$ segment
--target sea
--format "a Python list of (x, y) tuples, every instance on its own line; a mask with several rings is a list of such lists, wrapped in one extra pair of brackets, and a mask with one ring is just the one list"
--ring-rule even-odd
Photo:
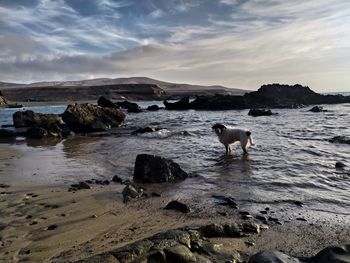
[[(136, 155), (145, 153), (156, 155), (175, 160), (191, 177), (179, 183), (152, 185), (152, 191), (159, 191), (171, 200), (181, 200), (190, 204), (194, 210), (199, 212), (204, 209), (213, 210), (217, 209), (217, 195), (234, 198), (240, 208), (254, 213), (268, 208), (286, 221), (301, 217), (314, 221), (329, 218), (341, 217), (350, 220), (350, 145), (328, 142), (335, 136), (350, 136), (350, 103), (337, 105), (321, 105), (328, 111), (318, 113), (308, 112), (309, 108), (293, 109), (272, 109), (278, 115), (257, 117), (248, 116), (248, 110), (210, 111), (173, 111), (161, 110), (153, 112), (147, 111), (140, 113), (126, 113), (125, 126), (114, 129), (108, 134), (95, 134), (84, 136), (76, 136), (63, 140), (29, 140), (18, 138), (12, 142), (0, 142), (1, 162), (9, 162), (0, 171), (0, 180), (9, 181), (10, 176), (13, 180), (30, 184), (57, 185), (67, 185), (82, 180), (94, 178), (110, 179), (116, 174), (124, 180), (132, 180)], [(218, 140), (211, 128), (217, 121), (230, 126), (251, 129), (254, 145), (250, 148), (248, 156), (243, 154), (239, 144), (233, 146), (231, 155), (225, 155), (225, 148)], [(15, 111), (28, 109), (43, 113), (63, 113), (67, 105), (53, 105), (26, 107), (22, 109), (0, 108), (0, 125), (12, 125), (12, 115)], [(132, 131), (147, 126), (163, 128), (156, 132), (137, 135), (132, 135)], [(158, 101), (137, 102), (143, 108), (153, 104), (163, 105)], [(344, 169), (335, 169), (336, 162), (342, 162), (347, 165)], [(303, 207), (296, 205), (295, 201), (303, 202)]]

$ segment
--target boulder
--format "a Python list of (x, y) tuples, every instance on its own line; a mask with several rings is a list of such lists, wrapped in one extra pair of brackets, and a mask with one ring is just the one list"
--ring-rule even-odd
[(6, 105), (7, 104), (7, 100), (3, 97), (1, 90), (0, 93), (0, 106)]
[(347, 165), (342, 162), (338, 162), (340, 161), (336, 162), (335, 167), (335, 168), (340, 169), (342, 169), (346, 167), (346, 166)]
[(121, 179), (118, 175), (114, 175), (112, 179), (112, 182), (117, 183), (122, 183), (123, 182), (122, 177)]
[(279, 251), (271, 250), (267, 251), (260, 252), (254, 255), (249, 259), (249, 263), (300, 263), (300, 261), (296, 258), (294, 258), (283, 253)]
[(179, 211), (183, 213), (188, 213), (190, 212), (190, 208), (185, 204), (176, 200), (169, 202), (165, 207), (164, 209), (167, 210), (174, 210)]
[(11, 138), (16, 137), (16, 133), (13, 131), (4, 129), (0, 129), (0, 139), (3, 138)]
[(81, 133), (84, 132), (91, 132), (104, 131), (109, 129), (113, 127), (117, 127), (123, 122), (125, 118), (125, 114), (121, 110), (114, 108), (102, 107), (85, 103), (87, 104), (81, 104), (69, 105), (65, 111), (62, 115), (63, 120), (69, 128), (75, 132)]
[(164, 101), (165, 108), (168, 110), (185, 110), (190, 109), (190, 100), (188, 96), (181, 98), (179, 101), (171, 103), (167, 101)]
[(60, 123), (61, 118), (56, 114), (46, 114), (36, 113), (30, 110), (25, 110), (27, 111), (18, 111), (13, 114), (13, 121), (14, 125), (16, 128), (21, 127), (39, 126), (37, 127), (45, 126), (55, 123)]
[(346, 136), (336, 136), (332, 138), (328, 141), (332, 143), (346, 144), (350, 144), (350, 138)]
[(123, 202), (126, 203), (131, 199), (134, 198), (138, 198), (142, 196), (143, 194), (143, 189), (135, 184), (134, 183), (131, 183), (127, 184), (125, 188), (124, 188), (122, 192), (123, 198)]
[(137, 156), (135, 163), (133, 179), (136, 181), (147, 183), (153, 183), (170, 182), (184, 179), (189, 175), (184, 171), (183, 171), (179, 165), (173, 161), (168, 159), (163, 158), (159, 156), (145, 154), (141, 154)]
[(152, 106), (148, 106), (147, 109), (149, 111), (157, 111), (161, 108), (157, 105), (150, 105)]
[(191, 109), (200, 110), (226, 110), (241, 109), (245, 109), (250, 107), (246, 100), (243, 96), (239, 96), (225, 95), (216, 94), (215, 96), (198, 96), (195, 100), (191, 102), (190, 107)]
[(330, 262), (343, 263), (350, 263), (350, 245), (346, 245), (342, 246), (331, 246), (324, 249), (320, 251), (317, 255), (312, 258), (314, 260), (311, 262), (320, 263), (326, 263)]
[(275, 114), (269, 109), (261, 109), (253, 108), (255, 109), (250, 109), (248, 113), (249, 116), (257, 117), (260, 116), (270, 116)]
[(101, 96), (99, 97), (97, 102), (98, 106), (109, 108), (119, 109), (119, 107), (113, 103), (113, 102), (103, 96)]
[(142, 110), (138, 104), (132, 102), (126, 101), (121, 101), (123, 102), (119, 102), (115, 103), (118, 104), (116, 105), (124, 109), (128, 109), (126, 110), (130, 113), (137, 113), (142, 112)]
[(325, 112), (328, 110), (324, 110), (322, 106), (315, 106), (313, 107), (307, 111), (314, 112)]
[(28, 138), (38, 139), (42, 139), (49, 136), (49, 132), (45, 129), (40, 127), (30, 127), (29, 129), (28, 127), (26, 134)]

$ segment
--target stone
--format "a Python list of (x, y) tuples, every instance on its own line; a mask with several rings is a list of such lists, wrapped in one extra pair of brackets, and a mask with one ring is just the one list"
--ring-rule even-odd
[(18, 111), (13, 114), (13, 121), (15, 128), (24, 127), (36, 126), (41, 127), (49, 125), (49, 124), (60, 123), (61, 119), (58, 114), (46, 114), (36, 113), (30, 110), (25, 110), (27, 111)]
[(176, 200), (169, 202), (165, 207), (164, 209), (169, 210), (174, 210), (179, 211), (183, 213), (188, 213), (190, 212), (190, 208), (185, 204)]
[(303, 207), (304, 203), (300, 201), (295, 201), (292, 203), (298, 206)]
[(99, 97), (97, 102), (98, 106), (103, 107), (117, 109), (119, 109), (119, 107), (111, 101), (103, 96), (101, 96)]
[(218, 195), (213, 195), (212, 197), (219, 200), (220, 202), (219, 204), (221, 205), (228, 206), (235, 209), (238, 209), (238, 206), (234, 199), (234, 198), (227, 196), (229, 197)]
[(4, 129), (0, 129), (0, 139), (5, 138), (11, 138), (16, 137), (16, 133), (13, 131)]
[(124, 109), (128, 109), (126, 110), (130, 113), (137, 113), (142, 112), (142, 110), (138, 104), (131, 102), (124, 100), (126, 101), (120, 102), (115, 103), (118, 104), (116, 105)]
[(150, 105), (152, 106), (148, 106), (147, 109), (149, 111), (156, 111), (160, 110), (160, 107), (157, 105)]
[(163, 102), (167, 110), (185, 110), (190, 109), (190, 101), (188, 96), (181, 98), (179, 101), (171, 103), (172, 102), (165, 101)]
[(326, 248), (322, 250), (312, 258), (314, 263), (326, 263), (330, 262), (339, 263), (350, 263), (350, 245), (345, 245), (343, 246), (331, 246)]
[(179, 244), (172, 247), (164, 249), (165, 254), (167, 259), (167, 262), (171, 262), (188, 263), (197, 263), (195, 255), (185, 246), (180, 244)]
[(250, 109), (248, 113), (249, 116), (257, 117), (260, 116), (270, 116), (275, 114), (269, 109), (261, 109), (253, 108), (255, 109)]
[(143, 189), (136, 185), (136, 184), (131, 183), (127, 185), (126, 185), (122, 192), (123, 198), (123, 202), (126, 203), (131, 199), (133, 198), (137, 198), (141, 197), (143, 193)]
[(149, 133), (161, 130), (162, 128), (155, 127), (157, 128), (149, 127), (143, 127), (145, 128), (140, 128), (132, 132), (132, 135), (136, 135), (145, 133)]
[(338, 161), (337, 163), (336, 161), (335, 168), (340, 169), (342, 169), (346, 167), (346, 164), (343, 163)]
[(314, 112), (325, 112), (328, 110), (324, 110), (322, 106), (315, 106), (313, 107), (307, 111)]
[(112, 182), (118, 183), (122, 183), (123, 181), (118, 175), (115, 175), (114, 177), (113, 175)]
[(147, 183), (154, 183), (171, 182), (185, 179), (189, 175), (184, 171), (183, 171), (179, 165), (172, 160), (163, 158), (159, 156), (145, 154), (141, 154), (137, 156), (135, 163), (133, 179), (136, 181)]
[(332, 138), (328, 141), (332, 143), (346, 144), (350, 144), (350, 138), (346, 136), (336, 136)]
[(63, 120), (70, 129), (77, 133), (92, 132), (104, 131), (109, 129), (113, 127), (118, 127), (125, 119), (125, 114), (121, 110), (114, 108), (106, 108), (86, 103), (82, 104), (69, 105), (65, 111), (62, 115)]
[(37, 127), (30, 127), (29, 129), (28, 127), (26, 134), (28, 138), (39, 139), (41, 139), (49, 136), (49, 134), (47, 130), (43, 128)]
[(249, 259), (248, 263), (299, 263), (301, 262), (297, 259), (289, 256), (281, 252), (272, 250), (270, 250), (266, 251), (260, 252), (254, 255)]

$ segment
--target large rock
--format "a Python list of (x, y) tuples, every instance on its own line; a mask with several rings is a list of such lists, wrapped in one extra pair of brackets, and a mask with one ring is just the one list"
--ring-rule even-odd
[(170, 182), (184, 179), (189, 175), (184, 171), (183, 171), (179, 165), (171, 160), (163, 158), (158, 156), (145, 154), (139, 154), (136, 159), (134, 171), (134, 180), (139, 182), (152, 183)]
[(0, 106), (6, 105), (7, 104), (7, 100), (3, 97), (1, 90), (0, 93)]
[(259, 252), (250, 258), (249, 263), (300, 263), (300, 261), (296, 258), (294, 258), (283, 253), (278, 251), (271, 250), (267, 251)]
[(272, 111), (269, 109), (250, 109), (248, 113), (249, 116), (257, 117), (260, 116), (269, 116), (273, 115)]
[(344, 136), (336, 136), (332, 138), (328, 141), (332, 143), (346, 144), (350, 144), (350, 137)]
[(38, 127), (50, 125), (48, 124), (60, 123), (61, 118), (56, 114), (46, 114), (36, 113), (30, 110), (25, 110), (27, 111), (18, 111), (13, 114), (13, 122), (16, 128), (21, 127), (40, 126)]
[(126, 110), (130, 113), (137, 113), (142, 112), (142, 110), (138, 104), (136, 103), (130, 102), (125, 100), (125, 101), (115, 103), (118, 104), (116, 105), (124, 109), (128, 109)]
[(167, 101), (164, 101), (165, 108), (169, 110), (185, 110), (190, 109), (190, 101), (188, 96), (185, 97), (176, 102), (171, 103)]
[(308, 110), (311, 112), (325, 112), (328, 110), (324, 110), (322, 106), (315, 106), (310, 109)]
[(99, 97), (97, 102), (98, 106), (110, 108), (119, 109), (119, 107), (111, 101), (103, 96), (101, 96)]
[(350, 263), (350, 244), (342, 246), (331, 246), (324, 249), (320, 251), (317, 255), (313, 257), (313, 262), (318, 263), (326, 263), (330, 262), (339, 263)]
[(121, 110), (113, 108), (102, 107), (85, 103), (87, 104), (81, 104), (69, 105), (65, 111), (62, 115), (62, 118), (69, 128), (75, 132), (81, 133), (82, 132), (91, 132), (104, 131), (109, 129), (113, 127), (117, 127), (123, 122), (125, 118), (125, 114)]

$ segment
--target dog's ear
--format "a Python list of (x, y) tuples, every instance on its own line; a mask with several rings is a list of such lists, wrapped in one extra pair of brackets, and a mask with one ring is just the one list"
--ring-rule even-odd
[(223, 125), (224, 124), (218, 123), (214, 125), (213, 124), (212, 128), (215, 132), (219, 134), (222, 133), (223, 130), (227, 128)]

